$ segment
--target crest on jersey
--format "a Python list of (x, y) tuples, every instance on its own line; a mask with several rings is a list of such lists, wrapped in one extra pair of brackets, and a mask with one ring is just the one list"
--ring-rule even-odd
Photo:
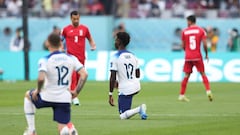
[(83, 36), (83, 30), (81, 28), (79, 31), (79, 35), (82, 36)]

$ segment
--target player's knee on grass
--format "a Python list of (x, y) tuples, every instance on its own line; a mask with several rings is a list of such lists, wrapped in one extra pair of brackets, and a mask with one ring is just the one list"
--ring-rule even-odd
[(27, 98), (30, 100), (30, 91), (28, 91), (30, 90), (26, 91), (25, 96)]

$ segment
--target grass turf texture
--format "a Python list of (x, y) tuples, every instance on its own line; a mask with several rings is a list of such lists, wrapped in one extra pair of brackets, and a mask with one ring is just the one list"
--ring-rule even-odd
[[(144, 121), (137, 115), (128, 120), (119, 120), (119, 118), (117, 106), (112, 107), (108, 104), (108, 82), (90, 82), (92, 81), (86, 83), (85, 87), (80, 96), (81, 106), (72, 106), (72, 120), (80, 135), (161, 135), (239, 135), (240, 131), (240, 87), (239, 83), (211, 83), (214, 96), (214, 102), (209, 102), (202, 83), (189, 83), (187, 89), (187, 95), (190, 99), (189, 103), (177, 101), (179, 91), (180, 83), (142, 83), (142, 91), (134, 97), (133, 103), (133, 107), (135, 107), (142, 103), (146, 103), (148, 108), (147, 112), (149, 116), (148, 120)], [(36, 82), (18, 82), (14, 83), (4, 82), (0, 82), (0, 128), (1, 134), (12, 135), (21, 135), (26, 127), (25, 117), (23, 111), (23, 97), (26, 89), (33, 88), (35, 87)], [(52, 111), (49, 107), (48, 109), (41, 109), (36, 111), (36, 126), (38, 135), (57, 135), (56, 123), (52, 121)], [(115, 104), (117, 105), (117, 92), (114, 92)]]

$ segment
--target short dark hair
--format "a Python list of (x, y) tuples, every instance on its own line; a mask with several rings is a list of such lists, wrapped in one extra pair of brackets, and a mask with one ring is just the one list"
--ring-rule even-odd
[(55, 48), (56, 48), (60, 47), (61, 41), (60, 36), (59, 35), (55, 33), (51, 33), (48, 37), (48, 41), (54, 49)]
[(126, 47), (130, 41), (130, 37), (128, 33), (126, 32), (118, 32), (116, 35), (117, 39), (119, 39), (122, 44)]
[(77, 11), (75, 10), (71, 12), (70, 14), (71, 18), (73, 15), (79, 15), (81, 14)]
[(196, 23), (196, 19), (195, 15), (191, 15), (187, 17), (187, 20), (193, 22), (191, 23)]

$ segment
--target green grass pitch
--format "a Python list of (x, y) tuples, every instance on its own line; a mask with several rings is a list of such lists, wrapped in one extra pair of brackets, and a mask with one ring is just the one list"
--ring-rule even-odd
[[(142, 91), (134, 97), (133, 103), (133, 107), (135, 107), (142, 103), (146, 103), (147, 105), (148, 120), (140, 120), (140, 116), (136, 115), (129, 120), (119, 120), (119, 118), (117, 106), (112, 107), (108, 104), (108, 82), (96, 82), (90, 81), (86, 83), (84, 90), (79, 95), (81, 106), (72, 106), (72, 120), (80, 135), (240, 135), (240, 83), (211, 83), (214, 96), (214, 102), (209, 102), (205, 93), (204, 88), (202, 83), (189, 83), (187, 89), (187, 95), (191, 101), (187, 103), (177, 101), (179, 91), (180, 83), (172, 83), (142, 82)], [(8, 135), (21, 135), (26, 127), (25, 117), (23, 111), (23, 97), (26, 90), (35, 87), (36, 81), (27, 82), (21, 81), (16, 83), (6, 82), (0, 82), (0, 128), (1, 134)], [(56, 123), (52, 121), (52, 111), (49, 107), (48, 109), (37, 110), (36, 115), (36, 126), (38, 135), (57, 135)], [(114, 92), (115, 104), (117, 105), (117, 91)]]

